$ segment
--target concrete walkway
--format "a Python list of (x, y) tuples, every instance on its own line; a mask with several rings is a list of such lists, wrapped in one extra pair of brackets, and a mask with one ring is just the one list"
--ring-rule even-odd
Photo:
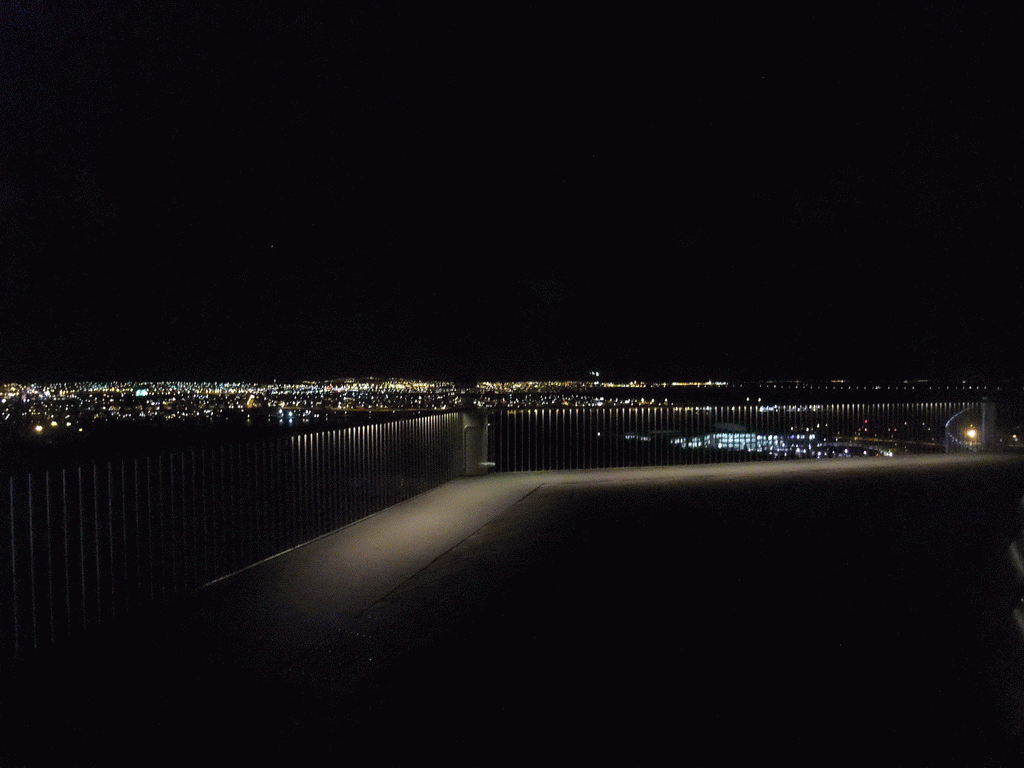
[(1024, 462), (1013, 457), (935, 457), (506, 474), (457, 480), (212, 585), (182, 604), (109, 632), (74, 653), (51, 657), (11, 685), (5, 722), (12, 765), (97, 765), (149, 751), (230, 766), (248, 758), (289, 759), (334, 750), (396, 765), (437, 754), (456, 764), (492, 763), (498, 753), (661, 763), (665, 752), (700, 765), (732, 765), (739, 759), (776, 757), (791, 765), (830, 765), (869, 760), (880, 765), (999, 764), (1015, 746), (1013, 688), (1023, 680), (1009, 614), (992, 617), (991, 584), (1003, 578), (1001, 555), (1021, 527)]

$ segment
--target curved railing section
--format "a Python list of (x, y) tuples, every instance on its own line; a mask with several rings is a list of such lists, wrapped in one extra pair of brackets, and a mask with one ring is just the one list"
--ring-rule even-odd
[(944, 428), (945, 438), (945, 445), (947, 452), (957, 453), (976, 452), (981, 450), (983, 445), (982, 416), (981, 404), (973, 404), (954, 414), (947, 420)]
[(972, 404), (951, 415), (945, 426), (945, 444), (947, 452), (958, 453), (1003, 450), (1015, 451), (1024, 447), (1024, 404), (1017, 402), (996, 402), (986, 399), (979, 403)]

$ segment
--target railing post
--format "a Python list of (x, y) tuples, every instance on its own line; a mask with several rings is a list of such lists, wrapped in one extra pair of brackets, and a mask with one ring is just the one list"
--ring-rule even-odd
[(983, 397), (981, 404), (981, 424), (980, 447), (982, 451), (991, 451), (996, 449), (998, 444), (995, 413), (995, 404), (987, 397)]

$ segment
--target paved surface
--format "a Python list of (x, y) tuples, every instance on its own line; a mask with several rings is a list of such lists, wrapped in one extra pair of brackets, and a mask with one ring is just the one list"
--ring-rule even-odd
[(45, 660), (8, 685), (2, 728), (7, 762), (26, 765), (94, 765), (172, 757), (232, 766), (243, 760), (350, 759), (401, 765), (422, 760), (478, 765), (520, 757), (646, 765), (672, 759), (701, 766), (774, 758), (791, 765), (1010, 765), (1024, 679), (1024, 643), (996, 586), (1008, 580), (1003, 554), (1021, 528), (1024, 464), (1019, 458), (939, 457), (510, 474), (458, 480), (213, 585), (193, 599)]

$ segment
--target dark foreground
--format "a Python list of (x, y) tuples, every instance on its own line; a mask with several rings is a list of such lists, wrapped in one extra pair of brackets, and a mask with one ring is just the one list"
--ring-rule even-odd
[[(1010, 615), (1017, 597), (1004, 554), (1021, 527), (1022, 461), (867, 460), (622, 472), (527, 474), (479, 482), (527, 482), (526, 496), (360, 611), (318, 618), (323, 629), (314, 641), (294, 641), (284, 653), (238, 629), (272, 600), (287, 601), (290, 594), (272, 574), (256, 580), (263, 594), (221, 583), (205, 594), (30, 665), (6, 685), (2, 737), (7, 765), (100, 765), (175, 756), (220, 765), (332, 754), (401, 764), (426, 758), (457, 764), (484, 764), (511, 756), (602, 760), (609, 764), (656, 764), (670, 758), (696, 765), (731, 765), (751, 759), (801, 765), (1012, 765), (1024, 711), (1016, 700), (1024, 683), (1024, 642)], [(305, 617), (327, 604), (314, 599), (294, 609)]]

